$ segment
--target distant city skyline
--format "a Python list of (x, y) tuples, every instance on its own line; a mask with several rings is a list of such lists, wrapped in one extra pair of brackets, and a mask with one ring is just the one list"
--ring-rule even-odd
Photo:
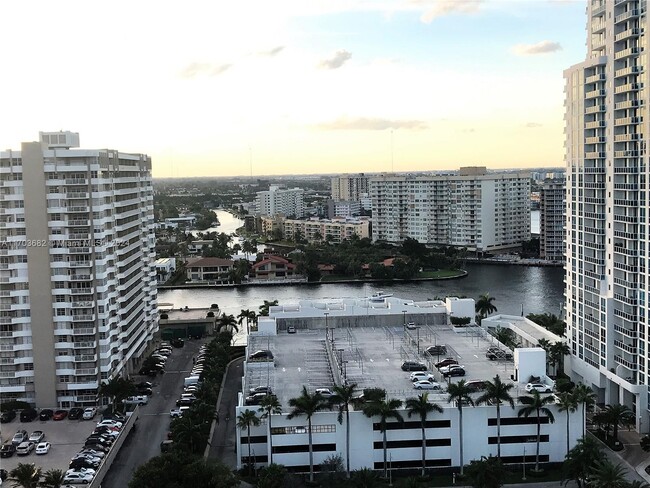
[(154, 177), (234, 176), (364, 172), (454, 170), (462, 166), (486, 166), (491, 169), (563, 166), (563, 70), (585, 57), (585, 0), (397, 0), (248, 2), (229, 6), (219, 2), (197, 1), (181, 11), (175, 2), (113, 2), (105, 9), (78, 0), (59, 4), (35, 0), (2, 4), (0, 14), (11, 21), (4, 26), (5, 66), (14, 75), (3, 78), (3, 148), (19, 149), (14, 142), (34, 140), (38, 131), (69, 130), (81, 133), (81, 148), (109, 147), (152, 155)]

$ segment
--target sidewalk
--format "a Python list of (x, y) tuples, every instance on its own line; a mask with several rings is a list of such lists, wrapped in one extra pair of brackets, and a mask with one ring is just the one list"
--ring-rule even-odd
[(641, 436), (636, 431), (620, 429), (618, 433), (619, 440), (623, 443), (624, 447), (623, 451), (613, 451), (603, 444), (605, 454), (610, 461), (615, 464), (622, 464), (627, 470), (627, 477), (628, 481), (644, 481), (650, 483), (650, 475), (644, 470), (650, 463), (650, 454), (643, 451), (640, 446), (640, 440)]

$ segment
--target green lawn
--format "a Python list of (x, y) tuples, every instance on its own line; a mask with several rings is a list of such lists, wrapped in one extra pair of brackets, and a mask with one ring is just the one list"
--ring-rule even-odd
[(465, 275), (462, 271), (458, 270), (446, 269), (441, 269), (434, 271), (424, 271), (419, 273), (417, 277), (420, 278), (431, 278), (429, 279), (444, 278), (455, 277)]

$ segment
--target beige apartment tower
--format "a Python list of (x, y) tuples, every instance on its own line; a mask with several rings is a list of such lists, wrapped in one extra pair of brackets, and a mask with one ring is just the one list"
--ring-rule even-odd
[(156, 282), (151, 161), (147, 155), (122, 153), (114, 150), (79, 150), (79, 135), (71, 132), (40, 133), (40, 141), (23, 143), (20, 151), (9, 150), (0, 152), (0, 393), (3, 399), (23, 400), (42, 408), (93, 405), (97, 402), (99, 384), (116, 376), (130, 374), (157, 329)]

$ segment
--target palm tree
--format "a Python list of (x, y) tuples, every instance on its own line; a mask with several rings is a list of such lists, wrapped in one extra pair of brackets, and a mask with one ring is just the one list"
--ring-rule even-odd
[(354, 404), (355, 400), (354, 399), (357, 391), (356, 388), (356, 383), (350, 383), (352, 384), (338, 386), (334, 387), (334, 394), (330, 399), (331, 405), (338, 405), (339, 412), (338, 415), (338, 421), (340, 425), (343, 420), (343, 413), (345, 413), (346, 429), (346, 477), (350, 479), (350, 456), (349, 452), (350, 448), (350, 430), (349, 413), (350, 405)]
[(496, 406), (497, 432), (497, 458), (501, 458), (500, 443), (500, 426), (501, 424), (500, 409), (502, 402), (508, 403), (514, 410), (514, 401), (509, 392), (514, 386), (514, 384), (502, 382), (499, 375), (496, 375), (493, 381), (486, 382), (484, 393), (476, 400), (476, 405), (487, 404), (491, 404)]
[(188, 448), (191, 453), (195, 453), (205, 438), (204, 434), (207, 435), (205, 425), (201, 422), (197, 422), (196, 416), (189, 414), (174, 420), (171, 427), (172, 431), (172, 434), (175, 444), (183, 444)]
[(19, 463), (16, 468), (10, 471), (8, 480), (13, 482), (15, 486), (20, 486), (24, 488), (37, 488), (41, 477), (41, 467), (37, 468), (35, 464)]
[(248, 456), (248, 462), (249, 466), (254, 466), (255, 463), (251, 456), (251, 438), (250, 431), (252, 426), (259, 426), (261, 422), (259, 418), (254, 411), (247, 409), (239, 414), (237, 418), (237, 426), (240, 430), (247, 429)]
[(44, 488), (61, 488), (64, 484), (65, 471), (58, 469), (50, 469), (44, 473), (43, 479), (41, 482), (41, 486)]
[(479, 300), (475, 303), (475, 310), (481, 319), (485, 317), (490, 314), (498, 311), (496, 307), (492, 303), (495, 299), (494, 297), (490, 297), (488, 292), (484, 294), (479, 296)]
[(499, 488), (503, 485), (508, 473), (499, 458), (494, 457), (490, 455), (489, 457), (481, 456), (481, 460), (473, 460), (468, 467), (467, 472), (467, 478), (473, 487), (490, 488)]
[(561, 376), (564, 371), (564, 356), (571, 354), (570, 353), (570, 348), (565, 342), (559, 341), (552, 344), (550, 348), (550, 353), (551, 361), (554, 366), (557, 365), (556, 376)]
[(650, 452), (650, 435), (646, 435), (640, 439), (640, 445), (643, 451), (646, 452)]
[(403, 422), (403, 418), (398, 410), (402, 405), (402, 401), (395, 399), (389, 399), (376, 402), (369, 402), (364, 405), (363, 409), (364, 415), (371, 418), (375, 416), (380, 416), (380, 431), (383, 435), (383, 451), (384, 473), (384, 478), (387, 477), (387, 423), (388, 419), (393, 418), (400, 422)]
[(630, 408), (625, 405), (616, 404), (614, 405), (606, 405), (604, 411), (606, 417), (613, 427), (612, 435), (614, 440), (618, 440), (618, 430), (619, 424), (628, 425), (634, 423), (635, 419), (634, 413), (632, 412)]
[(535, 390), (532, 390), (531, 395), (520, 396), (519, 401), (523, 404), (518, 413), (518, 417), (528, 417), (535, 413), (537, 420), (536, 460), (535, 465), (535, 470), (539, 472), (539, 450), (541, 439), (541, 415), (544, 414), (549, 420), (549, 422), (554, 423), (555, 419), (550, 409), (545, 406), (552, 404), (556, 401), (552, 395), (545, 396), (541, 396), (539, 392)]
[(264, 300), (264, 304), (259, 307), (259, 315), (262, 316), (268, 316), (269, 314), (269, 310), (271, 306), (277, 306), (278, 304), (278, 300), (269, 301), (265, 300)]
[(273, 463), (273, 455), (272, 432), (272, 416), (281, 414), (282, 410), (281, 405), (276, 395), (271, 394), (265, 396), (261, 401), (258, 411), (262, 413), (261, 418), (268, 418), (268, 435), (270, 451), (269, 465)]
[(567, 455), (568, 455), (570, 448), (569, 449), (570, 437), (570, 413), (575, 412), (577, 409), (578, 403), (574, 395), (568, 392), (564, 392), (559, 394), (558, 410), (561, 412), (566, 412), (566, 439)]
[(406, 400), (406, 406), (409, 418), (413, 415), (419, 415), (421, 423), (422, 447), (422, 470), (421, 475), (425, 477), (426, 461), (426, 421), (428, 414), (434, 411), (442, 414), (443, 410), (437, 403), (430, 403), (428, 397), (428, 393), (424, 393), (415, 398), (410, 398)]
[(240, 314), (238, 316), (239, 320), (238, 322), (240, 326), (245, 319), (246, 323), (246, 328), (248, 334), (250, 332), (250, 328), (249, 326), (250, 322), (255, 320), (256, 316), (256, 312), (248, 309), (242, 309)]
[(629, 487), (626, 477), (627, 470), (623, 468), (621, 464), (615, 465), (608, 461), (604, 461), (596, 464), (592, 469), (590, 475), (587, 477), (590, 488), (625, 488)]
[(227, 331), (229, 326), (237, 332), (239, 332), (237, 325), (237, 321), (233, 315), (223, 314), (218, 320), (219, 324), (217, 330), (218, 332), (225, 328)]
[(575, 481), (581, 488), (585, 480), (591, 471), (592, 467), (597, 463), (605, 459), (602, 448), (602, 444), (592, 436), (587, 436), (578, 440), (576, 444), (569, 452), (564, 463), (565, 479)]
[(116, 376), (108, 381), (100, 384), (99, 394), (110, 398), (114, 408), (123, 400), (127, 397), (136, 394), (136, 389), (133, 382), (125, 379), (120, 376)]
[(309, 462), (310, 464), (310, 481), (314, 482), (313, 457), (312, 420), (312, 416), (319, 411), (322, 410), (328, 406), (326, 399), (319, 393), (310, 394), (304, 385), (300, 396), (289, 400), (289, 404), (293, 409), (286, 418), (291, 419), (295, 417), (303, 415), (307, 417), (308, 425)]
[(588, 386), (582, 383), (578, 383), (573, 390), (573, 394), (578, 404), (582, 404), (582, 434), (584, 438), (586, 431), (586, 414), (587, 408), (595, 404), (596, 400), (596, 396), (592, 389)]
[(464, 404), (468, 404), (474, 406), (474, 402), (470, 396), (473, 390), (467, 386), (465, 380), (462, 380), (457, 383), (453, 383), (449, 384), (447, 392), (448, 392), (448, 403), (455, 403), (458, 409), (459, 415), (459, 443), (460, 465), (460, 475), (464, 474), (463, 443), (463, 428), (462, 413)]

